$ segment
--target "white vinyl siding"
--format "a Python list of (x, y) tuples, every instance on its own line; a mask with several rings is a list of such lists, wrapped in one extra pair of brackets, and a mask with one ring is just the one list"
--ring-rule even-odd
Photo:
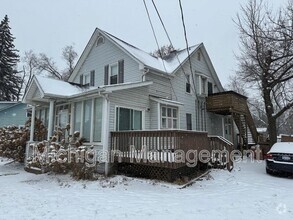
[(79, 71), (79, 74), (76, 75), (73, 81), (75, 83), (79, 83), (80, 75), (82, 73), (89, 73), (94, 70), (95, 72), (95, 80), (94, 85), (97, 86), (104, 85), (104, 66), (109, 65), (116, 63), (120, 60), (124, 60), (124, 82), (135, 82), (142, 81), (142, 70), (139, 70), (139, 63), (134, 60), (127, 54), (111, 42), (106, 38), (105, 39), (104, 43), (99, 45), (98, 47), (94, 46), (90, 52), (87, 58)]

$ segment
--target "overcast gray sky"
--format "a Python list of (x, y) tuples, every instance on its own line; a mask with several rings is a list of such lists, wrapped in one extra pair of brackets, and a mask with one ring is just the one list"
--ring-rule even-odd
[[(13, 34), (16, 38), (15, 43), (16, 48), (20, 51), (20, 55), (23, 55), (25, 51), (32, 50), (38, 53), (43, 52), (54, 59), (60, 68), (63, 64), (61, 58), (61, 50), (67, 45), (73, 44), (79, 55), (81, 54), (95, 28), (98, 27), (148, 52), (154, 51), (157, 48), (145, 10), (142, 0), (0, 0), (0, 19), (2, 20), (5, 14), (9, 15), (11, 29)], [(237, 68), (237, 63), (234, 55), (238, 50), (238, 32), (236, 27), (232, 20), (240, 9), (240, 4), (244, 4), (248, 1), (242, 0), (182, 0), (183, 8), (185, 16), (189, 46), (203, 42), (205, 45), (216, 70), (223, 85), (228, 82), (228, 76), (234, 72)], [(155, 0), (158, 8), (175, 48), (185, 48), (185, 43), (179, 8), (178, 0)], [(160, 45), (168, 44), (167, 38), (151, 4), (151, 0), (146, 0), (155, 28)], [(268, 0), (269, 3), (278, 6), (287, 2), (287, 0)]]

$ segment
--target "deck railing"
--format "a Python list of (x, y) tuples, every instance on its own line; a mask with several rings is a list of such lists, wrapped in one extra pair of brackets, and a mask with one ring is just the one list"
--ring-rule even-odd
[[(210, 146), (212, 150), (214, 153), (211, 157), (215, 157), (211, 159), (214, 160), (214, 165), (217, 166), (226, 166), (229, 171), (231, 171), (233, 168), (233, 162), (231, 157), (231, 153), (234, 149), (234, 144), (221, 136), (215, 136), (211, 135), (207, 138), (209, 138)], [(224, 156), (225, 158), (223, 159), (222, 157)], [(226, 150), (226, 154), (225, 152)]]
[[(115, 162), (136, 163), (160, 167), (175, 169), (185, 166), (189, 158), (191, 162), (195, 158), (201, 150), (211, 150), (210, 147), (208, 137), (206, 132), (200, 132), (181, 130), (158, 130), (154, 131), (150, 130), (151, 131), (127, 131), (111, 132), (111, 149), (115, 154), (114, 158)], [(194, 153), (195, 149), (197, 154)]]
[(228, 91), (228, 92), (217, 93), (209, 95), (207, 98), (207, 111), (219, 113), (226, 114), (233, 112), (246, 114), (247, 99), (246, 97), (232, 91)]

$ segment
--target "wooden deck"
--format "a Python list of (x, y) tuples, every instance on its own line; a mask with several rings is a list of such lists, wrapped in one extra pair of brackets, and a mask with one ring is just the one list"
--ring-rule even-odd
[(232, 115), (234, 121), (238, 128), (239, 132), (245, 143), (246, 147), (248, 147), (248, 127), (250, 131), (253, 139), (256, 144), (260, 142), (259, 135), (257, 131), (251, 114), (249, 108), (247, 104), (247, 97), (239, 94), (233, 91), (228, 91), (226, 92), (217, 93), (209, 95), (206, 99), (207, 107), (207, 111), (222, 115)]
[(229, 115), (232, 113), (246, 114), (247, 99), (248, 98), (237, 93), (232, 91), (227, 91), (229, 92), (216, 93), (208, 96), (207, 99), (207, 111), (212, 112), (219, 114), (225, 115)]
[[(111, 132), (111, 148), (112, 152), (116, 152), (115, 157), (115, 162), (141, 164), (151, 166), (175, 169), (186, 166), (186, 162), (178, 162), (177, 153), (186, 155), (189, 150), (197, 150), (197, 153), (202, 150), (211, 150), (207, 133), (205, 132), (200, 132), (181, 130), (155, 130), (153, 131), (129, 131)], [(141, 159), (139, 153), (146, 152)]]

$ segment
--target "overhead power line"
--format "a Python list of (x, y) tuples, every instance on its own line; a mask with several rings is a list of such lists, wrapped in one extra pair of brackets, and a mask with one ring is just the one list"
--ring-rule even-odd
[[(149, 22), (151, 26), (154, 37), (157, 45), (159, 54), (160, 54), (161, 58), (163, 57), (161, 52), (157, 37), (156, 36), (155, 32), (150, 16), (145, 0), (143, 0), (145, 8), (148, 18)], [(167, 72), (163, 58), (162, 60), (163, 66), (165, 70), (165, 72)]]
[[(192, 79), (194, 86), (195, 89), (195, 84), (193, 72), (192, 67), (190, 55), (188, 41), (187, 36), (185, 23), (184, 18), (184, 14), (182, 5), (181, 0), (179, 0), (180, 11), (181, 13), (181, 18), (184, 31), (184, 35), (186, 46), (186, 48), (188, 56), (189, 63), (191, 74)], [(195, 95), (197, 96), (196, 92)]]
[[(174, 47), (171, 40), (170, 35), (168, 33), (162, 18), (159, 12), (158, 8), (157, 8), (155, 3), (154, 0), (152, 0), (152, 2), (157, 14), (162, 25), (166, 35), (169, 41), (170, 45), (174, 48)], [(188, 73), (187, 75), (184, 69), (177, 53), (176, 52), (176, 57), (180, 67), (182, 69), (183, 73), (185, 76), (188, 83), (190, 83), (190, 80), (188, 78)], [(195, 84), (193, 76), (192, 76), (192, 80), (193, 82), (191, 88), (193, 91), (195, 95), (197, 95), (196, 92)], [(194, 75), (192, 73), (191, 71), (191, 75)], [(188, 51), (188, 48), (187, 49)], [(188, 54), (189, 56), (189, 53)]]

